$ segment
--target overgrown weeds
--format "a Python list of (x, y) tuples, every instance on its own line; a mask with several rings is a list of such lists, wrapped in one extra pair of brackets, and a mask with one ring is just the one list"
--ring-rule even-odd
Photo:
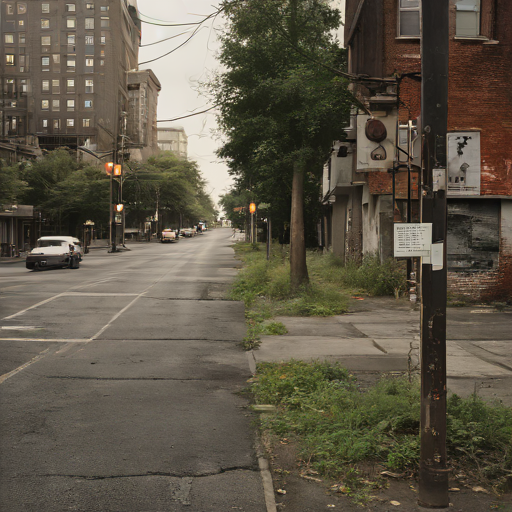
[[(259, 365), (255, 381), (251, 389), (257, 403), (277, 405), (277, 412), (262, 419), (262, 427), (280, 438), (295, 438), (300, 445), (302, 459), (308, 462), (308, 466), (328, 478), (341, 480), (346, 488), (353, 488), (361, 500), (365, 494), (364, 489), (376, 484), (361, 474), (359, 485), (354, 484), (359, 464), (377, 464), (388, 471), (409, 474), (415, 473), (419, 459), (420, 390), (418, 382), (411, 382), (405, 377), (386, 377), (370, 388), (362, 390), (353, 376), (339, 364), (323, 362), (309, 363), (293, 360), (285, 363), (264, 363)], [(494, 487), (496, 491), (503, 490), (506, 482), (512, 473), (512, 410), (499, 404), (487, 404), (476, 396), (466, 399), (453, 395), (448, 401), (447, 446), (451, 464), (466, 475)]]
[(246, 349), (256, 348), (259, 343), (259, 335), (280, 333), (261, 324), (277, 315), (292, 316), (331, 316), (345, 313), (348, 308), (348, 297), (350, 293), (367, 293), (371, 295), (398, 295), (405, 290), (405, 271), (401, 264), (391, 259), (382, 265), (376, 255), (367, 255), (360, 266), (350, 262), (346, 266), (332, 254), (323, 255), (314, 251), (308, 252), (307, 261), (311, 283), (296, 292), (292, 292), (290, 284), (290, 270), (286, 248), (275, 244), (272, 248), (270, 262), (266, 258), (266, 251), (261, 251), (258, 244), (238, 243), (235, 247), (236, 254), (244, 263), (244, 267), (240, 272), (232, 288), (230, 295), (231, 300), (241, 300), (245, 303), (248, 333), (243, 343)]

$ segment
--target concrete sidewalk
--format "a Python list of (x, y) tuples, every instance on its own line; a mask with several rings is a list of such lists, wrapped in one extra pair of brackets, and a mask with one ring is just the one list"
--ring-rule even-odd
[[(339, 361), (346, 367), (360, 376), (390, 372), (419, 371), (420, 321), (419, 307), (415, 309), (406, 301), (385, 297), (353, 300), (349, 314), (327, 318), (311, 317), (276, 317), (288, 328), (288, 334), (280, 336), (263, 336), (261, 346), (252, 353), (256, 363), (267, 361), (278, 361), (291, 359)], [(476, 391), (483, 399), (497, 399), (512, 407), (512, 310), (498, 311), (490, 307), (475, 307), (447, 308), (447, 361), (448, 391), (467, 396)]]

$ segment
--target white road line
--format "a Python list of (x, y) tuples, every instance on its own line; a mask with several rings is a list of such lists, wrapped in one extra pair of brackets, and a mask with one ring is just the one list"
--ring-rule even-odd
[(11, 337), (7, 338), (0, 338), (0, 342), (3, 341), (12, 341), (19, 342), (17, 341), (38, 342), (61, 343), (89, 343), (91, 340), (87, 338), (79, 339), (63, 339), (41, 338), (20, 338)]
[(7, 317), (2, 318), (2, 320), (9, 320), (15, 318), (24, 314), (27, 312), (40, 306), (48, 303), (54, 300), (63, 296), (64, 294), (62, 293), (55, 296), (40, 302), (32, 306), (12, 315)]
[(105, 293), (83, 292), (65, 292), (61, 295), (65, 296), (78, 297), (110, 297), (137, 296), (140, 294), (134, 293)]
[(31, 360), (23, 365), (8, 373), (1, 376), (0, 377), (0, 384), (1, 384), (11, 377), (15, 375), (28, 367), (43, 358), (50, 353), (51, 348), (48, 348), (40, 353), (40, 354), (36, 356)]

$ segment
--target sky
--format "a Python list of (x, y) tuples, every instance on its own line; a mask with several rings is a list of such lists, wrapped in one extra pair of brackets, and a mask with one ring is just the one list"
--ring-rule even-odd
[[(139, 69), (152, 69), (162, 86), (158, 101), (158, 120), (172, 119), (205, 110), (212, 106), (207, 97), (201, 95), (198, 89), (200, 82), (206, 81), (219, 66), (216, 56), (219, 49), (216, 33), (225, 24), (221, 16), (208, 20), (185, 45), (164, 57), (146, 64), (142, 63), (159, 57), (176, 48), (183, 43), (191, 36), (194, 26), (168, 27), (142, 23), (142, 46), (139, 51)], [(197, 162), (204, 178), (207, 182), (206, 190), (215, 202), (230, 189), (232, 182), (225, 163), (216, 157), (215, 151), (221, 145), (215, 133), (216, 125), (214, 110), (173, 122), (159, 122), (158, 127), (183, 127), (188, 137), (188, 158)], [(187, 23), (200, 21), (217, 10), (218, 1), (213, 0), (137, 0), (141, 20), (157, 23)], [(334, 6), (339, 8), (343, 6), (345, 0), (333, 0)], [(179, 36), (154, 45), (144, 46), (173, 36)]]

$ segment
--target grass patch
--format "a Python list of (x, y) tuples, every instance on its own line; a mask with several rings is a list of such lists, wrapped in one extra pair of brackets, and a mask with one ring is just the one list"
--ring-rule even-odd
[[(340, 365), (323, 362), (306, 363), (302, 361), (293, 360), (285, 363), (265, 363), (258, 366), (255, 383), (251, 387), (256, 403), (276, 405), (278, 412), (262, 419), (262, 427), (280, 438), (295, 438), (300, 446), (302, 459), (313, 470), (328, 478), (339, 479), (360, 501), (375, 483), (362, 476), (359, 465), (376, 464), (392, 472), (415, 472), (419, 461), (420, 388), (417, 382), (410, 383), (407, 378), (391, 377), (381, 379), (375, 386), (362, 391), (353, 376)], [(512, 410), (499, 404), (488, 404), (474, 396), (466, 400), (454, 395), (448, 400), (447, 445), (450, 462), (457, 470), (499, 491), (503, 489), (512, 472)]]

